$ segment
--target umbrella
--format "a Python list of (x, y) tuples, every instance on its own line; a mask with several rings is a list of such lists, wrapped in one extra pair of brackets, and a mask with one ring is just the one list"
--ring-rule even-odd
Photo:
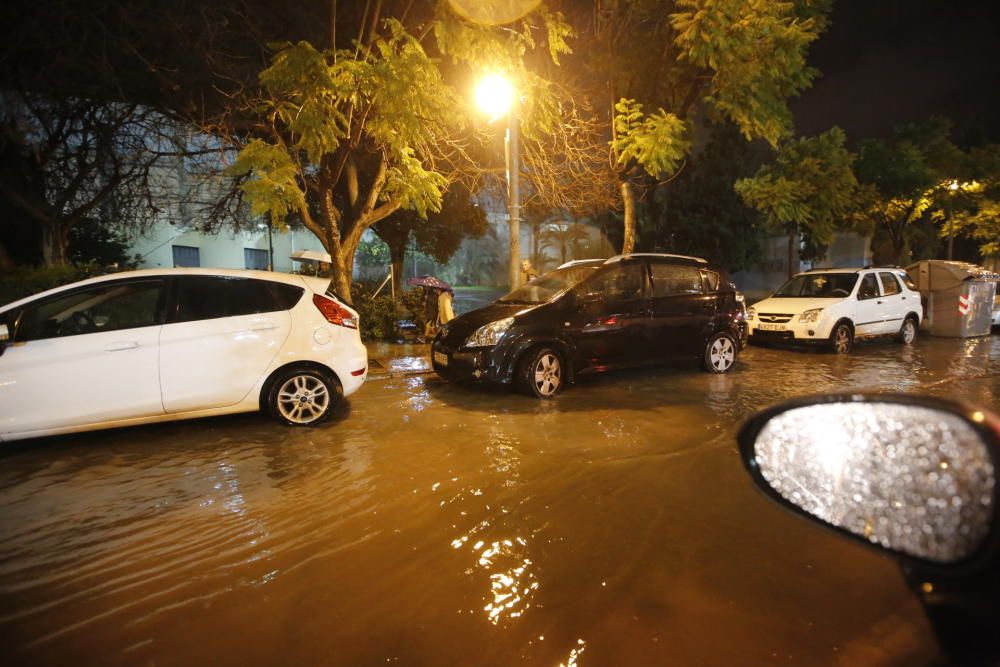
[(454, 294), (454, 290), (451, 285), (431, 275), (426, 275), (422, 276), (417, 276), (407, 280), (407, 285), (432, 288), (447, 291)]
[(328, 253), (312, 250), (300, 250), (290, 254), (290, 259), (302, 262), (319, 262), (332, 263), (332, 258)]

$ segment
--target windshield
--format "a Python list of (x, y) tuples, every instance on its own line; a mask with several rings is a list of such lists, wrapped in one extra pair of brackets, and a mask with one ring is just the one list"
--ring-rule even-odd
[(546, 303), (583, 280), (594, 272), (602, 265), (602, 261), (596, 261), (592, 264), (581, 264), (555, 270), (544, 274), (514, 290), (498, 300), (503, 303), (516, 303), (533, 304)]
[(844, 298), (851, 294), (859, 276), (855, 273), (810, 273), (796, 276), (790, 280), (774, 293), (773, 297), (808, 297), (831, 298)]

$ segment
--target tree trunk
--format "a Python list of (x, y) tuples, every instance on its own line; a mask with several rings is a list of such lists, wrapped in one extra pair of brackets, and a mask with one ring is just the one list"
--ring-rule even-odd
[(69, 228), (57, 222), (46, 222), (41, 225), (42, 233), (42, 250), (43, 262), (46, 267), (61, 266), (68, 264), (67, 249)]
[[(402, 238), (402, 243), (387, 243), (390, 251), (391, 262), (393, 274), (393, 282), (395, 294), (399, 298), (403, 290), (403, 278), (405, 255), (409, 237), (408, 235)], [(393, 240), (398, 242), (398, 239)]]
[(790, 228), (788, 239), (788, 278), (792, 277), (797, 273), (799, 268), (798, 259), (798, 238), (797, 227)]
[(621, 254), (629, 254), (634, 251), (636, 222), (635, 213), (635, 194), (631, 182), (624, 180), (620, 182), (620, 190), (624, 207), (624, 234)]

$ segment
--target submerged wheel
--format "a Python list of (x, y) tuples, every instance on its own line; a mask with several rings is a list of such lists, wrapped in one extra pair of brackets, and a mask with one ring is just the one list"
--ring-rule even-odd
[(838, 354), (846, 354), (850, 352), (853, 344), (853, 333), (850, 326), (846, 323), (842, 322), (836, 325), (831, 333), (830, 344), (831, 351)]
[(563, 390), (566, 380), (566, 373), (562, 357), (558, 351), (552, 348), (540, 347), (527, 353), (521, 363), (519, 374), (519, 383), (523, 391), (534, 397), (544, 399), (551, 399)]
[(339, 385), (325, 374), (313, 369), (291, 369), (278, 377), (271, 385), (267, 403), (270, 414), (279, 421), (287, 425), (296, 426), (309, 426), (317, 424), (327, 418), (339, 399)]
[(904, 321), (899, 332), (896, 334), (896, 340), (900, 343), (907, 345), (911, 344), (916, 340), (918, 330), (916, 322), (912, 317), (908, 317)]
[(735, 363), (738, 349), (735, 339), (729, 333), (721, 332), (712, 336), (707, 343), (703, 358), (703, 368), (710, 373), (725, 373), (731, 370)]

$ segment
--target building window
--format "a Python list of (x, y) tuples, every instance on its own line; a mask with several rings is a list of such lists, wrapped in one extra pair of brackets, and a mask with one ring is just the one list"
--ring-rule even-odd
[(268, 251), (264, 249), (244, 248), (245, 266), (246, 269), (264, 270), (268, 270)]
[(173, 260), (174, 267), (200, 267), (200, 252), (198, 247), (174, 245), (172, 246)]

